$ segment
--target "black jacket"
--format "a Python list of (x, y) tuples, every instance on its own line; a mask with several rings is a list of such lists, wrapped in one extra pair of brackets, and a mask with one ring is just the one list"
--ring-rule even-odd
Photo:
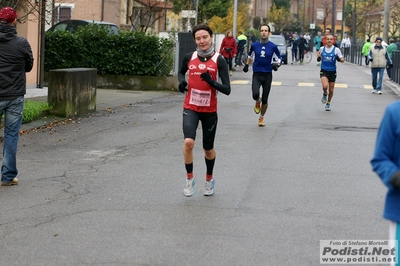
[(26, 93), (26, 72), (30, 72), (33, 66), (33, 61), (34, 61), (30, 45), (26, 39), (17, 35), (15, 27), (7, 24), (0, 24), (0, 100), (10, 100), (22, 96)]

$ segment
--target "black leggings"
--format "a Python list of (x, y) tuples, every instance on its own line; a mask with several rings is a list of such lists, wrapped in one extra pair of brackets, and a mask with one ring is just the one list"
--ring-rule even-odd
[(210, 150), (214, 148), (214, 143), (217, 125), (218, 120), (218, 116), (216, 112), (212, 113), (205, 113), (197, 112), (187, 109), (183, 109), (183, 128), (184, 138), (190, 138), (195, 140), (196, 136), (196, 131), (200, 120), (201, 122), (202, 126), (203, 150)]
[(261, 85), (263, 89), (262, 96), (262, 104), (264, 104), (268, 103), (268, 99), (271, 87), (272, 79), (272, 72), (262, 73), (258, 72), (254, 72), (253, 74), (252, 81), (252, 88), (253, 98), (256, 102), (259, 99), (260, 95), (260, 87)]
[(233, 62), (232, 57), (228, 57), (230, 58), (225, 58), (226, 61), (228, 65), (230, 71), (231, 69), (232, 71), (232, 60)]

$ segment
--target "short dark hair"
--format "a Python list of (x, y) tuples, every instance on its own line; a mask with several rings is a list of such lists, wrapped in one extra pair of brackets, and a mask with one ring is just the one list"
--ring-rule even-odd
[(210, 35), (211, 37), (213, 34), (213, 32), (211, 28), (206, 24), (200, 24), (196, 25), (193, 29), (192, 35), (194, 39), (195, 37), (195, 33), (200, 30), (204, 30), (208, 32)]
[(261, 24), (259, 28), (259, 32), (261, 29), (261, 27), (266, 26), (268, 27), (268, 31), (271, 32), (270, 26), (269, 25), (264, 23), (265, 24)]
[(327, 31), (328, 29), (331, 34), (332, 32), (331, 28), (326, 28)]

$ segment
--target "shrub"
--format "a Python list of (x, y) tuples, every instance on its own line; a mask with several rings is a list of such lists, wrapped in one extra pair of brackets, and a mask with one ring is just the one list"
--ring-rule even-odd
[(66, 31), (62, 31), (46, 32), (45, 39), (45, 58), (44, 67), (46, 72), (51, 69), (74, 68), (97, 68), (98, 74), (107, 75), (114, 75), (161, 76), (167, 76), (173, 68), (174, 46), (174, 39), (159, 38), (153, 35), (140, 32), (120, 31), (119, 34), (109, 34), (108, 30), (98, 25), (87, 25), (79, 28), (74, 34)]

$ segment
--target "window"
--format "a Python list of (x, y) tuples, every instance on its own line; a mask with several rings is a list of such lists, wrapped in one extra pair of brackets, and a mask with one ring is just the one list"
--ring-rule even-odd
[(56, 4), (54, 9), (53, 12), (53, 23), (55, 23), (66, 20), (70, 20), (71, 19), (72, 11), (73, 7), (74, 9), (74, 4)]
[(341, 21), (342, 19), (342, 11), (337, 11), (336, 20)]
[(322, 9), (317, 9), (317, 11), (316, 18), (320, 20), (324, 19), (324, 10)]

